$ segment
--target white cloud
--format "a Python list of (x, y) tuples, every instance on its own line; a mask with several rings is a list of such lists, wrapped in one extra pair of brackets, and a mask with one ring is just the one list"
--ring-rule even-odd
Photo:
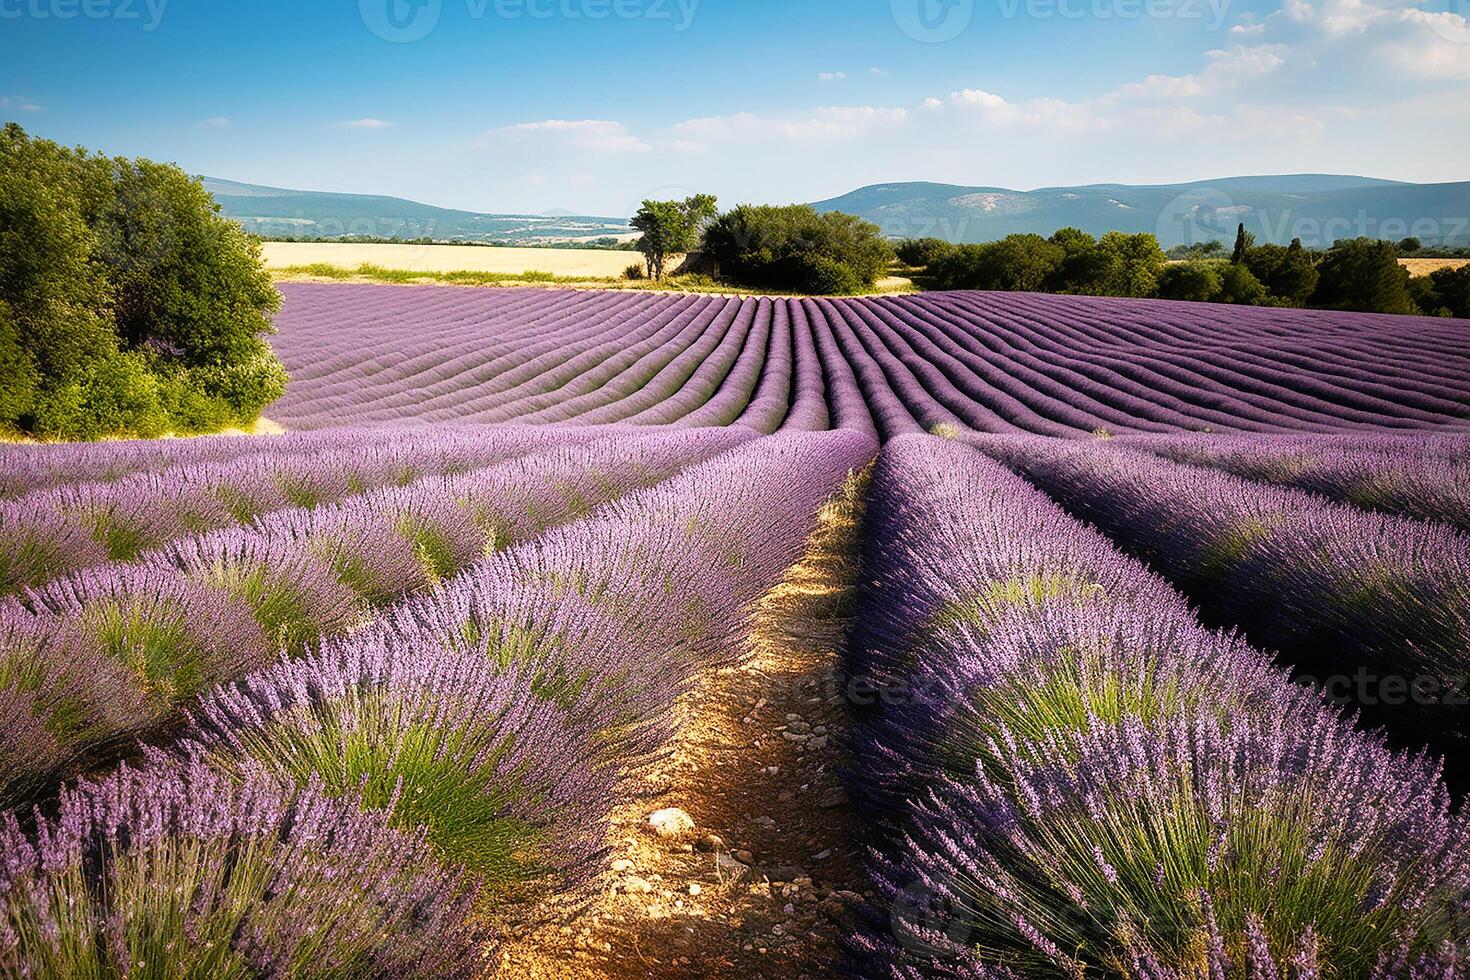
[(747, 143), (753, 140), (773, 140), (800, 143), (828, 142), (850, 140), (871, 129), (902, 126), (908, 118), (906, 109), (868, 106), (849, 107), (819, 107), (807, 113), (776, 115), (745, 113), (686, 120), (671, 127), (664, 133), (669, 143), (696, 144), (703, 147), (721, 143)]
[(339, 125), (346, 128), (369, 129), (381, 129), (391, 127), (391, 123), (380, 119), (368, 117), (341, 122)]
[(847, 77), (846, 73), (841, 71), (835, 72), (823, 72), (818, 75), (818, 79), (823, 82), (829, 82), (843, 80)]
[(935, 97), (930, 97), (925, 99), (922, 104), (925, 109), (930, 110), (937, 110), (943, 108), (943, 101)]
[(506, 126), (490, 131), (487, 136), (522, 144), (534, 142), (557, 144), (570, 149), (601, 153), (643, 153), (653, 149), (650, 145), (630, 132), (622, 123), (609, 120), (571, 120), (551, 119)]
[(229, 126), (231, 122), (230, 118), (222, 116), (217, 116), (202, 120), (200, 125), (211, 128), (221, 128)]
[(887, 70), (879, 67), (873, 67), (868, 70), (868, 74), (878, 77), (884, 77), (890, 74)]
[(13, 110), (18, 112), (35, 113), (44, 111), (42, 106), (22, 96), (0, 96), (0, 110)]

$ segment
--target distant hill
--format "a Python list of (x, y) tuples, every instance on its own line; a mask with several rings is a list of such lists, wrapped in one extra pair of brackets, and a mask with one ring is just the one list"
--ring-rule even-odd
[(1015, 233), (1049, 234), (1069, 225), (1097, 235), (1110, 231), (1155, 233), (1164, 247), (1211, 239), (1231, 242), (1241, 221), (1259, 242), (1275, 241), (1284, 244), (1299, 236), (1307, 246), (1324, 246), (1339, 238), (1363, 236), (1396, 240), (1414, 234), (1427, 245), (1470, 246), (1470, 182), (1415, 184), (1355, 176), (1303, 174), (1237, 177), (1169, 185), (1104, 184), (1024, 190), (916, 182), (871, 185), (814, 205), (820, 210), (839, 210), (867, 218), (893, 237), (934, 236), (957, 242), (989, 241)]
[(220, 204), (225, 215), (239, 222), (250, 231), (263, 236), (332, 239), (350, 236), (414, 239), (424, 237), (447, 241), (532, 245), (582, 241), (631, 233), (626, 219), (558, 213), (535, 215), (488, 214), (435, 207), (395, 197), (292, 190), (247, 184), (204, 176), (204, 184)]

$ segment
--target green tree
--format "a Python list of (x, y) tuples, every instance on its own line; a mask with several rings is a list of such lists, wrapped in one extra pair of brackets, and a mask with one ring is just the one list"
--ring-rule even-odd
[(644, 254), (649, 276), (658, 281), (664, 277), (669, 256), (688, 252), (696, 248), (705, 227), (717, 214), (716, 197), (700, 193), (680, 201), (659, 201), (645, 200), (631, 222), (631, 226), (643, 234), (638, 243), (639, 250)]
[(1247, 232), (1243, 223), (1238, 224), (1237, 234), (1231, 258), (1231, 263), (1238, 264), (1244, 262), (1247, 254), (1254, 244), (1254, 236)]
[(850, 293), (870, 287), (887, 270), (894, 257), (893, 248), (874, 224), (841, 212), (820, 213), (805, 205), (782, 207), (741, 205), (718, 217), (705, 231), (701, 249), (714, 274), (728, 281), (754, 287), (817, 294)]
[(13, 123), (0, 131), (0, 381), (8, 391), (0, 401), (0, 425), (45, 436), (87, 438), (108, 434), (153, 435), (167, 428), (189, 431), (252, 419), (284, 390), (285, 371), (264, 340), (281, 299), (261, 267), (258, 242), (223, 217), (201, 185), (176, 167), (97, 156), (30, 137)]
[(1439, 269), (1429, 275), (1439, 309), (1446, 311), (1448, 315), (1459, 318), (1470, 318), (1470, 263), (1454, 268), (1445, 268)]
[(1319, 278), (1315, 259), (1302, 245), (1299, 239), (1295, 239), (1289, 247), (1269, 243), (1250, 248), (1244, 257), (1244, 264), (1273, 298), (1293, 307), (1305, 306), (1315, 292)]
[(1420, 239), (1416, 237), (1406, 237), (1399, 242), (1397, 247), (1400, 252), (1406, 254), (1412, 254), (1420, 251), (1422, 247), (1422, 243)]
[(1045, 289), (1065, 256), (1064, 249), (1037, 234), (1010, 235), (998, 241), (984, 244), (959, 246), (930, 266), (930, 277), (935, 288), (1011, 291), (1039, 291)]
[(1159, 275), (1165, 264), (1165, 257), (1155, 236), (1147, 233), (1131, 234), (1108, 232), (1098, 241), (1098, 248), (1113, 258), (1110, 279), (1106, 287), (1106, 295), (1129, 297), (1146, 297), (1154, 295), (1157, 289)]
[(1222, 290), (1222, 280), (1216, 264), (1202, 261), (1189, 261), (1167, 265), (1160, 273), (1158, 283), (1158, 296), (1164, 299), (1203, 302), (1217, 300)]
[(1224, 265), (1220, 273), (1221, 283), (1218, 301), (1231, 304), (1244, 305), (1265, 305), (1269, 296), (1266, 289), (1244, 264), (1231, 262)]
[(1048, 285), (1049, 291), (1082, 295), (1106, 295), (1109, 283), (1116, 276), (1115, 257), (1099, 249), (1097, 240), (1087, 233), (1072, 227), (1066, 227), (1054, 232), (1048, 241), (1062, 250), (1062, 258), (1055, 269)]
[(1311, 304), (1320, 308), (1398, 314), (1416, 314), (1420, 311), (1409, 291), (1409, 272), (1398, 262), (1398, 251), (1393, 243), (1366, 238), (1337, 241), (1328, 251), (1319, 266), (1320, 278)]
[(906, 265), (913, 267), (927, 268), (954, 252), (956, 245), (938, 237), (906, 238), (896, 243), (895, 249), (898, 259)]

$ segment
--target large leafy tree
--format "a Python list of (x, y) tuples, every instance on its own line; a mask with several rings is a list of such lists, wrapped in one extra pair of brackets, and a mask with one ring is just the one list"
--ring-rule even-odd
[(1366, 238), (1337, 241), (1328, 251), (1319, 266), (1320, 277), (1311, 304), (1321, 308), (1397, 314), (1414, 314), (1420, 311), (1409, 290), (1409, 272), (1398, 262), (1398, 250), (1393, 243)]
[(198, 431), (251, 420), (284, 390), (284, 370), (265, 341), (281, 299), (261, 267), (258, 242), (222, 216), (201, 183), (172, 166), (99, 156), (30, 137), (13, 123), (0, 131), (0, 384), (0, 425), (45, 436), (153, 435), (165, 430)]
[(690, 252), (697, 247), (705, 227), (717, 215), (717, 200), (713, 195), (699, 194), (680, 201), (661, 201), (645, 200), (631, 222), (631, 226), (643, 234), (637, 245), (645, 257), (649, 277), (656, 280), (663, 279), (669, 256)]

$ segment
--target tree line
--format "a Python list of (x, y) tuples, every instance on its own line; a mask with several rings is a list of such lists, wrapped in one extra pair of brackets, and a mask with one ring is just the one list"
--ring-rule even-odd
[(48, 438), (147, 437), (169, 432), (204, 432), (254, 422), (262, 408), (284, 392), (286, 372), (264, 339), (281, 301), (260, 261), (259, 242), (223, 215), (201, 182), (172, 165), (98, 155), (31, 137), (13, 122), (0, 130), (0, 430)]
[(1306, 250), (1298, 239), (1289, 245), (1257, 244), (1242, 224), (1229, 254), (1219, 243), (1205, 243), (1182, 251), (1180, 261), (1170, 261), (1153, 235), (1110, 232), (1098, 238), (1074, 228), (1063, 228), (1049, 237), (1021, 233), (983, 244), (955, 245), (935, 238), (900, 241), (896, 250), (900, 261), (918, 270), (914, 280), (927, 288), (1026, 291), (1403, 314), (1470, 317), (1470, 266), (1442, 269), (1425, 276), (1413, 276), (1398, 262), (1403, 244), (1365, 238), (1345, 239), (1322, 251)]

